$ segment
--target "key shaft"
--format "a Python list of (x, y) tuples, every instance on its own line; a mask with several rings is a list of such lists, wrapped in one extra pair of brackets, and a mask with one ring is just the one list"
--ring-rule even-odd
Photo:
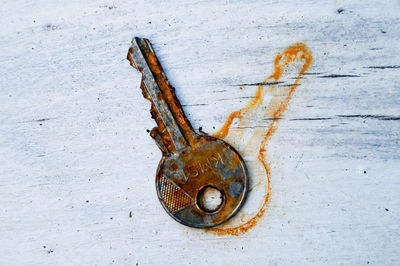
[(145, 95), (152, 103), (156, 113), (154, 117), (160, 129), (165, 129), (176, 151), (180, 150), (189, 145), (193, 144), (194, 140), (194, 132), (184, 113), (178, 100), (174, 95), (172, 85), (171, 87), (151, 46), (150, 42), (146, 39), (136, 37), (132, 40), (132, 44), (128, 54), (128, 59), (134, 67), (138, 69), (142, 74), (142, 83), (141, 85)]

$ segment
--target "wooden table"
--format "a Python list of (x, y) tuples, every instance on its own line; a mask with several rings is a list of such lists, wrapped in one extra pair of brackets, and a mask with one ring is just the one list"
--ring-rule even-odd
[[(313, 265), (362, 264), (399, 265), (400, 227), (400, 152), (400, 55), (400, 7), (397, 1), (187, 1), (64, 2), (24, 0), (3, 4), (1, 11), (0, 66), (0, 265), (9, 265)], [(239, 150), (248, 163), (252, 189), (244, 208), (232, 221), (217, 232), (189, 228), (177, 223), (164, 212), (156, 196), (154, 177), (161, 154), (146, 130), (156, 126), (149, 113), (150, 103), (143, 98), (139, 88), (140, 76), (125, 59), (133, 36), (149, 38), (193, 126), (215, 135), (231, 113), (243, 108), (251, 101), (254, 108), (244, 110), (242, 119), (235, 118), (225, 139)], [(257, 91), (263, 95), (263, 100), (254, 103)], [(310, 62), (303, 75), (299, 74), (306, 63)]]

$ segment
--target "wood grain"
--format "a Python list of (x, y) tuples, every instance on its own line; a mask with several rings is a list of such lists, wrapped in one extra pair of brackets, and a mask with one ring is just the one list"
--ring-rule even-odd
[[(400, 35), (399, 1), (189, 1), (184, 3), (176, 1), (64, 2), (26, 0), (9, 2), (0, 9), (0, 163), (0, 265), (149, 265), (153, 264), (280, 265), (363, 264), (400, 265), (399, 167), (400, 163), (400, 57), (398, 52)], [(157, 200), (154, 184), (154, 177), (161, 154), (146, 131), (155, 125), (149, 114), (150, 103), (140, 95), (140, 74), (132, 69), (125, 58), (130, 41), (134, 35), (149, 38), (193, 126), (211, 134), (216, 133), (231, 112), (242, 108), (254, 95), (261, 82), (273, 73), (274, 57), (292, 44), (303, 41), (313, 53), (313, 63), (301, 80), (267, 147), (266, 158), (271, 170), (271, 199), (264, 216), (253, 229), (239, 236), (218, 236), (208, 232), (184, 227), (168, 217)], [(267, 128), (271, 120), (261, 115), (255, 117), (250, 127)], [(247, 203), (256, 210), (263, 190), (255, 191)], [(288, 87), (296, 77), (289, 69), (287, 78), (274, 86)], [(246, 219), (247, 212), (237, 219)]]

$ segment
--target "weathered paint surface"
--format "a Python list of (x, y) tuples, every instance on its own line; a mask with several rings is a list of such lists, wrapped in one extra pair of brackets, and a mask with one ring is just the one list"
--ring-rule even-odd
[[(271, 195), (271, 170), (266, 158), (266, 146), (278, 128), (279, 120), (287, 108), (292, 97), (301, 79), (312, 63), (312, 53), (304, 43), (296, 43), (277, 55), (274, 61), (273, 73), (263, 81), (258, 87), (254, 97), (247, 104), (244, 108), (233, 112), (229, 115), (225, 123), (215, 136), (229, 139), (233, 142), (242, 144), (240, 146), (245, 148), (241, 152), (252, 157), (249, 165), (258, 169), (259, 165), (255, 167), (251, 162), (257, 162), (265, 169), (265, 173), (261, 176), (251, 176), (256, 181), (254, 187), (263, 183), (265, 188), (265, 192), (259, 208), (255, 214), (237, 224), (230, 225), (219, 228), (207, 229), (220, 235), (224, 235), (228, 234), (237, 236), (246, 232), (255, 226), (266, 211)], [(291, 64), (295, 64), (299, 60), (301, 65), (297, 67), (298, 74), (293, 83), (282, 88), (277, 88), (277, 85), (285, 70)], [(267, 128), (258, 128), (253, 132), (248, 142), (244, 144), (244, 128), (252, 127), (258, 117), (264, 117), (271, 121)], [(234, 118), (239, 120), (237, 127), (242, 129), (228, 137)], [(267, 106), (264, 98), (267, 93), (273, 95)]]
[[(398, 52), (400, 29), (398, 1), (190, 1), (136, 1), (100, 2), (72, 1), (61, 3), (46, 0), (5, 2), (0, 10), (0, 243), (0, 265), (149, 265), (153, 264), (192, 265), (341, 265), (399, 265), (400, 197), (399, 171), (400, 113), (400, 56)], [(254, 147), (253, 153), (243, 156), (249, 166), (251, 192), (242, 210), (231, 222), (232, 227), (245, 223), (258, 213), (267, 191), (271, 193), (266, 210), (256, 226), (244, 234), (220, 236), (200, 229), (189, 228), (176, 222), (165, 213), (154, 192), (154, 177), (161, 154), (148, 134), (155, 124), (149, 113), (150, 103), (138, 93), (141, 76), (133, 71), (125, 57), (133, 36), (145, 36), (152, 40), (159, 59), (193, 127), (212, 134), (222, 127), (231, 113), (244, 107), (256, 94), (260, 82), (272, 74), (275, 56), (297, 42), (305, 43), (312, 53), (313, 62), (302, 78), (279, 122), (279, 127), (267, 142), (265, 155), (270, 171), (270, 187), (265, 187), (265, 168), (255, 156), (260, 150), (260, 141), (250, 141), (256, 129), (266, 133), (273, 119), (264, 116), (273, 94), (267, 93), (245, 128), (238, 124), (246, 119), (233, 119), (226, 141), (239, 150), (247, 151), (246, 145)], [(288, 65), (275, 87), (278, 92), (294, 83), (304, 59)], [(272, 85), (263, 86), (268, 92)]]

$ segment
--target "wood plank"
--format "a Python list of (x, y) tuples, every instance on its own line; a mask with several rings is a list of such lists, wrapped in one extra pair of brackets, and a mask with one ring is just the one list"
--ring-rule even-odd
[[(277, 264), (373, 264), (400, 265), (399, 207), (400, 75), (400, 30), (398, 1), (254, 1), (169, 1), (73, 2), (65, 3), (24, 0), (4, 4), (1, 11), (0, 66), (0, 205), (0, 265), (128, 265), (171, 264), (175, 265), (234, 264), (244, 265)], [(217, 133), (231, 112), (244, 107), (254, 96), (260, 82), (272, 74), (275, 56), (295, 43), (304, 42), (312, 52), (313, 63), (302, 78), (266, 147), (266, 161), (270, 166), (270, 198), (264, 215), (254, 228), (238, 236), (224, 235), (186, 227), (175, 222), (164, 211), (158, 201), (154, 186), (154, 176), (161, 154), (146, 131), (155, 125), (149, 114), (150, 103), (142, 97), (139, 87), (140, 78), (125, 58), (133, 36), (149, 38), (193, 126), (211, 134)], [(229, 226), (241, 225), (257, 213), (265, 193), (265, 172), (256, 157), (258, 149), (247, 151), (248, 161), (252, 166), (252, 185), (261, 182), (251, 193), (243, 210)], [(235, 122), (232, 131), (249, 134), (259, 128), (268, 129), (272, 121), (261, 109), (250, 118), (248, 129)], [(299, 69), (291, 64), (275, 89), (284, 91), (296, 79)], [(229, 141), (238, 146), (244, 146), (244, 138), (229, 137)], [(268, 94), (263, 106), (268, 107)]]

